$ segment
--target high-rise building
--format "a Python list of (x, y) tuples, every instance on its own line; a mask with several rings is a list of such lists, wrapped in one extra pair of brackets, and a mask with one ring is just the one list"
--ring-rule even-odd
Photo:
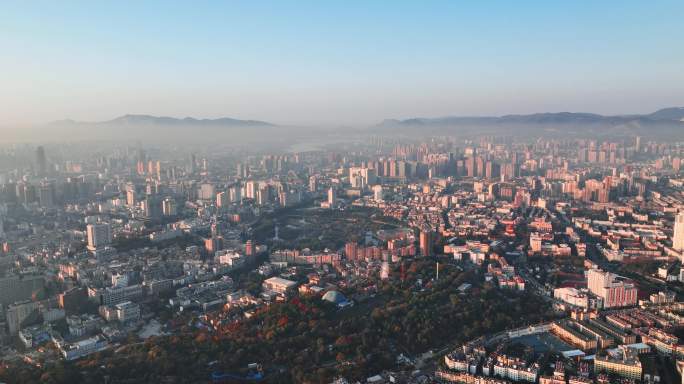
[(423, 229), (420, 233), (419, 244), (420, 242), (420, 251), (423, 256), (431, 256), (433, 253), (433, 233)]
[(212, 237), (204, 239), (205, 246), (205, 250), (211, 255), (212, 255), (217, 251), (223, 248), (223, 238), (219, 236), (217, 237)]
[(68, 315), (79, 313), (81, 312), (83, 308), (87, 303), (88, 298), (87, 291), (84, 287), (73, 287), (63, 292), (58, 295), (58, 301), (59, 307), (65, 310)]
[(163, 212), (162, 204), (162, 200), (156, 195), (148, 195), (143, 202), (143, 208), (145, 217), (151, 219), (155, 219), (161, 217)]
[(10, 334), (16, 334), (21, 328), (24, 321), (37, 312), (40, 306), (40, 302), (28, 301), (19, 303), (15, 303), (9, 306), (6, 311), (6, 317), (8, 328)]
[(637, 305), (637, 289), (633, 282), (625, 278), (597, 268), (590, 268), (587, 274), (587, 285), (590, 292), (602, 299), (603, 303), (603, 308), (612, 308)]
[(47, 162), (44, 148), (42, 146), (38, 146), (36, 150), (36, 172), (38, 176), (45, 176), (45, 175), (47, 171)]
[(107, 245), (111, 244), (112, 238), (111, 228), (109, 224), (105, 223), (100, 223), (96, 224), (91, 224), (87, 225), (87, 235), (88, 249), (93, 251)]
[(252, 199), (256, 199), (257, 191), (257, 186), (255, 181), (251, 180), (246, 182), (245, 187), (245, 192), (246, 198)]
[(198, 193), (199, 197), (199, 199), (204, 200), (210, 200), (214, 199), (215, 195), (215, 188), (213, 184), (207, 183), (202, 183), (200, 186)]
[(189, 158), (188, 167), (187, 165), (186, 171), (190, 174), (194, 174), (196, 171), (196, 165), (197, 163), (195, 154), (192, 154)]
[(16, 185), (15, 183), (8, 183), (6, 182), (0, 186), (0, 201), (11, 203), (17, 202)]
[(247, 240), (245, 246), (245, 255), (248, 256), (253, 256), (254, 254), (254, 246), (252, 240)]
[(165, 216), (175, 216), (177, 213), (177, 209), (176, 202), (173, 198), (169, 197), (168, 197), (163, 200), (162, 207), (162, 214)]
[(241, 194), (242, 189), (239, 183), (230, 188), (229, 190), (229, 194), (230, 202), (235, 203), (240, 203), (242, 200), (242, 192)]
[(56, 197), (55, 186), (53, 182), (43, 181), (40, 186), (38, 192), (39, 202), (42, 207), (49, 208), (54, 206), (55, 202), (55, 195)]
[(226, 207), (229, 201), (228, 197), (228, 192), (224, 191), (223, 191), (216, 194), (216, 206), (217, 208), (221, 208)]
[(374, 200), (377, 201), (383, 201), (384, 199), (384, 193), (382, 185), (375, 185), (373, 188), (373, 192)]
[[(374, 169), (363, 167), (349, 167), (349, 178), (352, 188), (359, 188), (364, 189), (368, 185), (376, 183), (377, 175)], [(400, 177), (404, 177), (400, 169)]]
[(477, 156), (475, 160), (475, 165), (476, 169), (475, 174), (476, 176), (481, 178), (484, 177), (485, 173), (485, 163), (483, 157), (479, 156)]
[(258, 205), (264, 205), (268, 204), (271, 200), (271, 190), (270, 186), (266, 183), (260, 183), (257, 193), (256, 200)]
[(31, 299), (33, 295), (43, 290), (45, 280), (43, 276), (37, 275), (26, 275), (20, 276), (14, 275), (0, 278), (0, 306), (5, 306), (18, 301)]
[(239, 178), (247, 178), (249, 175), (249, 167), (246, 165), (242, 163), (238, 163), (236, 166), (236, 176)]
[(332, 187), (330, 187), (328, 191), (328, 203), (332, 209), (336, 204), (337, 203), (336, 196), (336, 192), (334, 188)]
[(684, 212), (681, 212), (676, 215), (675, 220), (673, 234), (673, 248), (678, 251), (684, 251)]
[(136, 203), (136, 195), (135, 186), (132, 184), (127, 184), (126, 189), (126, 203), (129, 207), (133, 207)]
[(142, 161), (138, 161), (136, 165), (136, 170), (138, 174), (139, 175), (144, 175), (145, 171), (145, 163)]
[(466, 173), (467, 177), (474, 177), (475, 175), (475, 158), (473, 157), (468, 157), (465, 162), (466, 169)]

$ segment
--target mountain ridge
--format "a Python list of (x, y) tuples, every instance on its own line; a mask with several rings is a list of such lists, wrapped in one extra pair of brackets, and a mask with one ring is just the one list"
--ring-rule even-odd
[(424, 135), (451, 135), (455, 134), (472, 135), (482, 134), (509, 135), (535, 137), (543, 136), (560, 137), (566, 136), (581, 137), (609, 137), (613, 138), (636, 135), (652, 138), (681, 140), (684, 135), (684, 108), (674, 107), (661, 109), (652, 113), (635, 115), (615, 115), (609, 116), (591, 113), (561, 112), (554, 112), (527, 114), (513, 114), (498, 116), (450, 116), (431, 118), (386, 119), (371, 128), (379, 134)]
[(70, 119), (60, 120), (49, 123), (49, 125), (148, 125), (161, 126), (165, 125), (176, 126), (210, 126), (215, 127), (219, 126), (262, 127), (275, 127), (278, 125), (272, 123), (258, 120), (244, 120), (227, 117), (216, 118), (216, 119), (189, 117), (179, 118), (164, 116), (158, 116), (143, 114), (126, 114), (109, 120), (101, 121), (78, 121)]
[[(603, 115), (594, 113), (576, 112), (543, 112), (527, 114), (509, 114), (497, 116), (457, 116), (453, 115), (437, 117), (414, 117), (402, 119), (385, 119), (373, 127), (405, 125), (438, 125), (461, 124), (599, 124), (619, 124), (634, 123), (667, 122), (684, 123), (684, 107), (669, 107), (660, 109), (649, 114), (615, 115)], [(156, 116), (147, 114), (125, 114), (106, 121), (79, 121), (71, 119), (66, 119), (51, 122), (47, 125), (150, 125), (199, 126), (251, 126), (276, 127), (281, 125), (260, 120), (242, 119), (223, 117), (213, 119), (209, 118)]]
[(422, 117), (416, 117), (404, 119), (386, 119), (375, 126), (410, 125), (438, 125), (461, 124), (612, 124), (610, 125), (633, 123), (666, 122), (682, 123), (684, 116), (684, 107), (664, 108), (649, 114), (625, 115), (604, 115), (592, 113), (574, 112), (546, 112), (527, 114), (510, 114), (498, 116), (448, 116), (428, 118)]

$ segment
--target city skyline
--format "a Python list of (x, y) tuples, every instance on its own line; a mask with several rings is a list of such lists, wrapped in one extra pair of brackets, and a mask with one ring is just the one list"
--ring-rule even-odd
[(402, 2), (305, 4), (237, 3), (192, 7), (174, 3), (119, 4), (45, 3), (7, 5), (1, 17), (5, 61), (0, 66), (0, 128), (33, 125), (64, 119), (99, 122), (129, 113), (180, 117), (258, 119), (285, 125), (326, 126), (367, 126), (389, 118), (498, 115), (570, 111), (613, 115), (650, 112), (662, 108), (684, 105), (684, 76), (678, 68), (683, 54), (674, 50), (684, 33), (677, 16), (684, 6), (672, 0), (646, 4), (639, 2), (550, 4), (541, 2), (470, 4), (439, 2), (416, 4)]
[(150, 383), (377, 384), (614, 384), (684, 383), (684, 73), (681, 69), (684, 2), (506, 1), (303, 1), (99, 2), (38, 0), (3, 4), (0, 20), (0, 294), (0, 384)]

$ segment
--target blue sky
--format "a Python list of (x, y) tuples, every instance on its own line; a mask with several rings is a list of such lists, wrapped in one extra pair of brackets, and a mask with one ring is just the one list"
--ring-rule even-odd
[(179, 116), (253, 118), (288, 124), (365, 125), (387, 118), (456, 115), (491, 115), (548, 111), (585, 111), (611, 114), (648, 112), (666, 106), (684, 106), (684, 1), (255, 1), (242, 2), (100, 1), (30, 1), (2, 2), (0, 12), (0, 124), (30, 124), (66, 118), (81, 120), (104, 120), (128, 113)]

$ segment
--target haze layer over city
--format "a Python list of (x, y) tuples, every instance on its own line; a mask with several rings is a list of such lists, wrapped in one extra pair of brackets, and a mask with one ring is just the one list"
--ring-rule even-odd
[(0, 365), (0, 384), (7, 383), (401, 383), (534, 384), (684, 383), (684, 157), (683, 2), (540, 2), (358, 1), (336, 2), (10, 2), (0, 7)]

